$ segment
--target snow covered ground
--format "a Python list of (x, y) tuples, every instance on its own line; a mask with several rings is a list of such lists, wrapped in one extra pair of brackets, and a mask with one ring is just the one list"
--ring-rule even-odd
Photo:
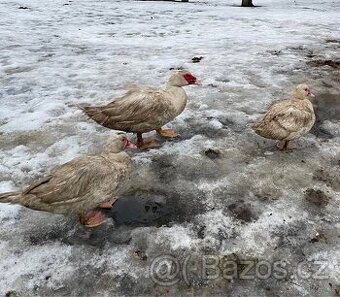
[[(256, 8), (241, 8), (236, 6), (242, 1), (200, 1), (189, 3), (160, 2), (68, 0), (1, 0), (0, 5), (0, 192), (21, 189), (56, 166), (84, 153), (96, 151), (113, 131), (103, 128), (86, 118), (77, 107), (80, 103), (102, 104), (123, 93), (121, 87), (130, 83), (163, 86), (172, 68), (185, 67), (203, 81), (203, 87), (186, 87), (190, 100), (185, 112), (169, 125), (181, 134), (181, 138), (163, 143), (160, 149), (133, 153), (134, 169), (126, 192), (107, 215), (108, 223), (94, 230), (84, 229), (71, 219), (4, 204), (0, 204), (0, 295), (45, 296), (179, 295), (278, 296), (333, 296), (340, 293), (340, 221), (338, 208), (340, 185), (340, 76), (339, 70), (340, 48), (340, 2), (330, 0), (255, 0)], [(273, 100), (287, 98), (295, 85), (306, 81), (317, 95), (314, 101), (319, 119), (311, 133), (297, 141), (299, 150), (282, 154), (273, 149), (274, 142), (255, 135), (249, 127)], [(276, 270), (278, 261), (287, 261), (279, 277)], [(247, 266), (246, 260), (254, 265), (247, 274), (251, 279), (242, 277)], [(203, 57), (200, 63), (191, 63), (194, 56)], [(239, 272), (230, 278), (230, 265)]]

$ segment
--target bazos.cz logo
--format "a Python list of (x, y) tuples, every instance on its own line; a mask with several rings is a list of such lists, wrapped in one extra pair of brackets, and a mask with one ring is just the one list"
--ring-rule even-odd
[(170, 286), (174, 285), (180, 281), (184, 281), (190, 287), (193, 275), (207, 281), (212, 280), (217, 280), (221, 278), (228, 280), (236, 279), (245, 280), (265, 279), (274, 278), (278, 280), (283, 280), (293, 276), (302, 279), (316, 279), (314, 280), (329, 279), (330, 267), (328, 262), (323, 260), (308, 261), (304, 261), (296, 263), (291, 263), (285, 260), (269, 261), (265, 260), (243, 259), (230, 259), (230, 257), (217, 255), (203, 255), (198, 258), (187, 255), (179, 259), (172, 255), (159, 255), (152, 260), (150, 267), (150, 278), (157, 284), (163, 286)]

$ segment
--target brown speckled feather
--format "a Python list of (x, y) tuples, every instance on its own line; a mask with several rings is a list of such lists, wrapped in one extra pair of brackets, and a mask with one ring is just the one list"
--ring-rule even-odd
[(32, 209), (64, 214), (76, 214), (89, 211), (116, 195), (121, 184), (128, 175), (130, 168), (130, 158), (125, 152), (115, 153), (107, 153), (105, 152), (99, 155), (90, 155), (79, 157), (56, 168), (47, 176), (40, 180), (35, 182), (22, 193), (7, 193), (0, 195), (0, 202), (4, 202), (17, 203)]
[[(184, 79), (183, 75), (189, 75), (188, 71), (178, 71), (171, 76), (164, 90), (154, 88), (146, 86), (131, 86), (126, 89), (130, 90), (123, 96), (104, 106), (89, 106), (83, 107), (84, 112), (91, 118), (99, 124), (108, 128), (127, 132), (142, 133), (159, 129), (164, 125), (171, 121), (183, 111), (187, 102), (187, 95), (182, 87), (190, 83)], [(195, 83), (196, 79), (190, 74), (194, 79), (191, 83)]]
[(315, 121), (315, 114), (312, 105), (309, 100), (294, 100), (290, 99), (273, 104), (259, 122), (253, 125), (255, 132), (265, 138), (280, 140), (290, 140), (301, 136), (309, 131), (312, 127)]
[(138, 89), (129, 92), (123, 97), (119, 98), (105, 106), (97, 107), (85, 107), (84, 110), (87, 115), (101, 125), (111, 129), (120, 130), (128, 132), (147, 132), (160, 127), (167, 123), (177, 116), (176, 110), (172, 103), (170, 95), (167, 92), (160, 90)]

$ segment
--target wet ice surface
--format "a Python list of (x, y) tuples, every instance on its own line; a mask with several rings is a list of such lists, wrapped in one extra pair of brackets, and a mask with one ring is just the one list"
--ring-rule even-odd
[[(0, 96), (1, 100), (0, 119), (0, 192), (22, 188), (55, 166), (86, 152), (95, 152), (112, 132), (95, 124), (82, 115), (76, 105), (86, 102), (102, 104), (121, 94), (121, 86), (133, 83), (160, 86), (165, 83), (170, 68), (183, 67), (190, 69), (203, 83), (202, 87), (188, 87), (189, 103), (185, 112), (169, 125), (181, 134), (180, 139), (164, 142), (160, 149), (133, 153), (134, 171), (124, 193), (112, 210), (106, 212), (108, 223), (96, 229), (86, 230), (70, 219), (24, 209), (17, 206), (0, 205), (1, 232), (0, 237), (0, 295), (13, 290), (25, 296), (56, 296), (69, 294), (87, 296), (111, 294), (129, 295), (134, 294), (228, 294), (234, 296), (318, 296), (333, 295), (340, 281), (339, 226), (340, 157), (339, 72), (338, 64), (316, 66), (307, 62), (315, 60), (339, 61), (339, 1), (256, 1), (262, 8), (247, 9), (231, 6), (239, 2), (218, 1), (187, 3), (116, 1), (2, 1), (0, 13)], [(272, 141), (260, 138), (250, 130), (248, 124), (256, 119), (272, 101), (287, 98), (295, 85), (306, 80), (318, 95), (314, 101), (318, 120), (311, 133), (297, 141), (300, 149), (289, 153), (280, 153), (274, 150)], [(202, 270), (203, 255), (220, 255), (238, 265), (239, 272), (243, 271), (241, 260), (268, 261), (285, 260), (289, 263), (286, 276), (278, 280), (274, 277), (243, 280), (236, 276), (231, 282), (221, 276), (208, 280)], [(177, 283), (171, 286), (156, 285), (150, 276), (150, 266), (155, 256), (171, 254), (186, 268), (186, 278), (181, 274), (176, 275)], [(314, 272), (318, 267), (312, 260), (328, 260), (324, 279), (303, 278), (296, 275), (298, 262), (303, 275)], [(204, 57), (199, 63), (192, 63), (193, 56)], [(133, 255), (136, 251), (144, 255), (143, 260)]]

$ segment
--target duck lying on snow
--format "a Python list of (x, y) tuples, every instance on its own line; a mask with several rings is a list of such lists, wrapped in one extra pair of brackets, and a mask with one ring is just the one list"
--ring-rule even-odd
[(56, 168), (46, 177), (34, 183), (23, 192), (15, 192), (0, 194), (0, 202), (19, 204), (32, 209), (67, 215), (80, 214), (80, 222), (86, 226), (91, 227), (97, 226), (104, 222), (104, 215), (99, 211), (95, 211), (89, 212), (97, 207), (110, 208), (115, 201), (114, 196), (130, 170), (130, 158), (127, 153), (122, 151), (126, 148), (133, 148), (137, 146), (130, 143), (125, 135), (120, 134), (113, 137), (104, 148), (103, 152), (98, 155), (88, 155), (79, 157), (64, 164)]
[(315, 115), (312, 103), (308, 100), (310, 96), (314, 97), (314, 96), (307, 84), (301, 84), (296, 87), (291, 99), (279, 102), (272, 105), (260, 121), (252, 126), (256, 133), (263, 137), (276, 140), (280, 140), (280, 143), (276, 146), (281, 150), (286, 150), (295, 148), (296, 147), (289, 142), (292, 140), (298, 138), (307, 133), (308, 133), (314, 124), (315, 120)]
[(162, 129), (162, 126), (166, 124), (183, 112), (187, 102), (187, 95), (182, 87), (191, 84), (199, 84), (195, 76), (187, 71), (177, 71), (171, 75), (167, 83), (165, 90), (142, 86), (137, 86), (130, 88), (127, 94), (104, 106), (88, 106), (82, 107), (87, 115), (101, 125), (108, 128), (128, 132), (137, 133), (137, 146), (141, 148), (149, 148), (159, 146), (154, 140), (143, 140), (142, 133), (155, 130), (161, 136), (167, 138), (177, 137), (176, 132), (170, 129)]

